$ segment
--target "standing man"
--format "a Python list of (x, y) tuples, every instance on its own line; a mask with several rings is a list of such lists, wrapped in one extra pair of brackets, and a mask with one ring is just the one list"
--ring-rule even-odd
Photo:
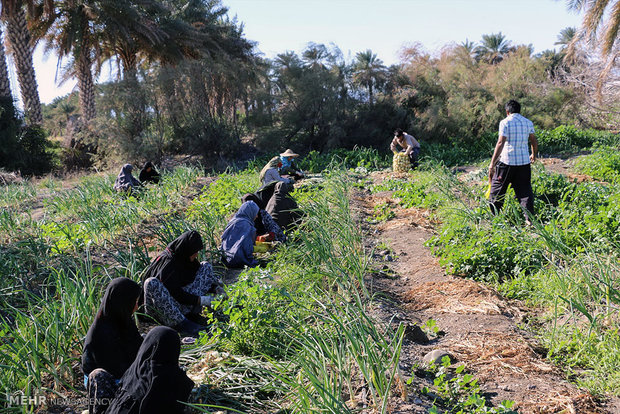
[(415, 170), (418, 166), (418, 155), (420, 151), (420, 145), (416, 139), (412, 136), (403, 131), (401, 128), (397, 128), (394, 132), (394, 138), (391, 143), (390, 148), (393, 153), (397, 153), (397, 145), (401, 147), (409, 158), (411, 163), (411, 167)]
[[(505, 106), (507, 117), (499, 123), (499, 137), (494, 151), (489, 169), (490, 193), (489, 200), (491, 211), (496, 215), (501, 209), (504, 202), (504, 197), (509, 185), (512, 185), (516, 196), (525, 213), (526, 224), (531, 225), (530, 217), (534, 214), (530, 163), (535, 161), (538, 148), (537, 141), (534, 134), (534, 127), (531, 121), (520, 115), (521, 106), (516, 100), (509, 100)], [(529, 146), (531, 146), (532, 154), (529, 153)]]

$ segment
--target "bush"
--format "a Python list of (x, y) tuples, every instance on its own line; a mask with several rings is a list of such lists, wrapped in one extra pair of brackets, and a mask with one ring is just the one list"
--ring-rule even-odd
[(239, 281), (230, 287), (228, 291), (228, 299), (215, 305), (214, 311), (225, 315), (226, 322), (214, 320), (215, 328), (212, 332), (220, 338), (220, 346), (235, 354), (256, 355), (268, 355), (274, 357), (282, 357), (287, 351), (286, 343), (290, 341), (288, 330), (292, 326), (296, 325), (297, 316), (294, 309), (300, 309), (295, 306), (285, 289), (275, 286), (272, 278), (265, 270), (257, 269), (252, 269), (243, 273)]
[(46, 135), (42, 128), (35, 126), (25, 126), (15, 109), (13, 103), (10, 99), (6, 99), (0, 102), (0, 141), (2, 144), (0, 147), (0, 167), (10, 171), (15, 171), (19, 170), (23, 175), (40, 175), (49, 172), (54, 165), (54, 162), (51, 143), (46, 139)]
[(550, 154), (576, 152), (582, 150), (591, 148), (594, 144), (604, 144), (609, 145), (620, 141), (618, 134), (614, 134), (610, 132), (591, 129), (579, 129), (571, 125), (563, 125), (551, 130), (540, 130), (536, 132), (540, 154)]
[(618, 147), (603, 146), (595, 150), (593, 154), (580, 158), (577, 163), (576, 167), (577, 171), (591, 176), (597, 179), (612, 182), (620, 181), (620, 154), (618, 151)]

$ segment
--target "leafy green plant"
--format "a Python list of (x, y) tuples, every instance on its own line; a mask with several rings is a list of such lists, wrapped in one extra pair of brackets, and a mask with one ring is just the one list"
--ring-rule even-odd
[[(259, 269), (251, 269), (243, 273), (238, 281), (228, 289), (228, 299), (216, 303), (210, 316), (213, 323), (212, 332), (219, 338), (219, 346), (233, 353), (248, 355), (268, 355), (272, 357), (281, 357), (288, 352), (286, 343), (290, 342), (285, 332), (299, 315), (294, 304), (286, 290), (275, 286), (269, 272)], [(215, 316), (220, 314), (224, 315), (221, 321)]]
[(579, 158), (576, 165), (576, 169), (577, 171), (591, 176), (597, 179), (610, 182), (616, 182), (620, 181), (620, 156), (618, 147), (605, 146), (601, 147), (597, 147), (594, 153)]
[(570, 152), (576, 152), (583, 149), (588, 149), (595, 144), (612, 144), (617, 143), (618, 137), (612, 133), (604, 131), (600, 131), (592, 129), (580, 129), (571, 125), (562, 125), (550, 130), (538, 130), (536, 133), (540, 151), (544, 153), (551, 154)]
[[(434, 405), (428, 412), (437, 414), (441, 412), (460, 414), (496, 413), (509, 414), (517, 414), (511, 409), (514, 405), (514, 401), (505, 400), (497, 407), (489, 407), (486, 398), (480, 395), (480, 388), (476, 379), (471, 374), (465, 373), (465, 365), (459, 365), (455, 370), (453, 375), (449, 375), (450, 359), (448, 356), (444, 356), (439, 367), (431, 366), (430, 371), (435, 373), (434, 384), (434, 391), (438, 398), (434, 401), (440, 405), (438, 406)], [(421, 391), (428, 394), (431, 391), (426, 387)], [(439, 407), (445, 408), (445, 410), (440, 411)]]
[(384, 222), (392, 219), (396, 217), (393, 209), (390, 203), (385, 202), (377, 204), (373, 207), (373, 216), (368, 218), (367, 220), (373, 222)]

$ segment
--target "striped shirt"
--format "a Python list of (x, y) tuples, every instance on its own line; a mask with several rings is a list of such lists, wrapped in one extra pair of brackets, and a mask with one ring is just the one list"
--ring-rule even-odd
[(517, 113), (509, 115), (499, 123), (499, 135), (507, 138), (505, 144), (501, 153), (499, 161), (508, 165), (526, 165), (530, 163), (529, 145), (529, 135), (534, 133), (534, 127), (531, 121)]

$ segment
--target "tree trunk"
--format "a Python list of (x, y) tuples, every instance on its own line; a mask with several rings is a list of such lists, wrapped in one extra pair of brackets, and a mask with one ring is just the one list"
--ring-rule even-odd
[(14, 57), (26, 118), (33, 124), (40, 124), (42, 120), (41, 106), (33, 64), (32, 56), (33, 48), (31, 44), (31, 36), (27, 26), (25, 13), (22, 8), (18, 8), (13, 15), (6, 18), (6, 24), (8, 37), (11, 47), (11, 51)]
[(82, 50), (78, 58), (78, 78), (79, 98), (80, 108), (84, 123), (87, 123), (96, 116), (95, 95), (95, 91), (92, 73), (92, 66), (89, 54), (90, 50)]
[(1, 28), (0, 31), (0, 98), (12, 98), (10, 87), (10, 84), (5, 52)]

